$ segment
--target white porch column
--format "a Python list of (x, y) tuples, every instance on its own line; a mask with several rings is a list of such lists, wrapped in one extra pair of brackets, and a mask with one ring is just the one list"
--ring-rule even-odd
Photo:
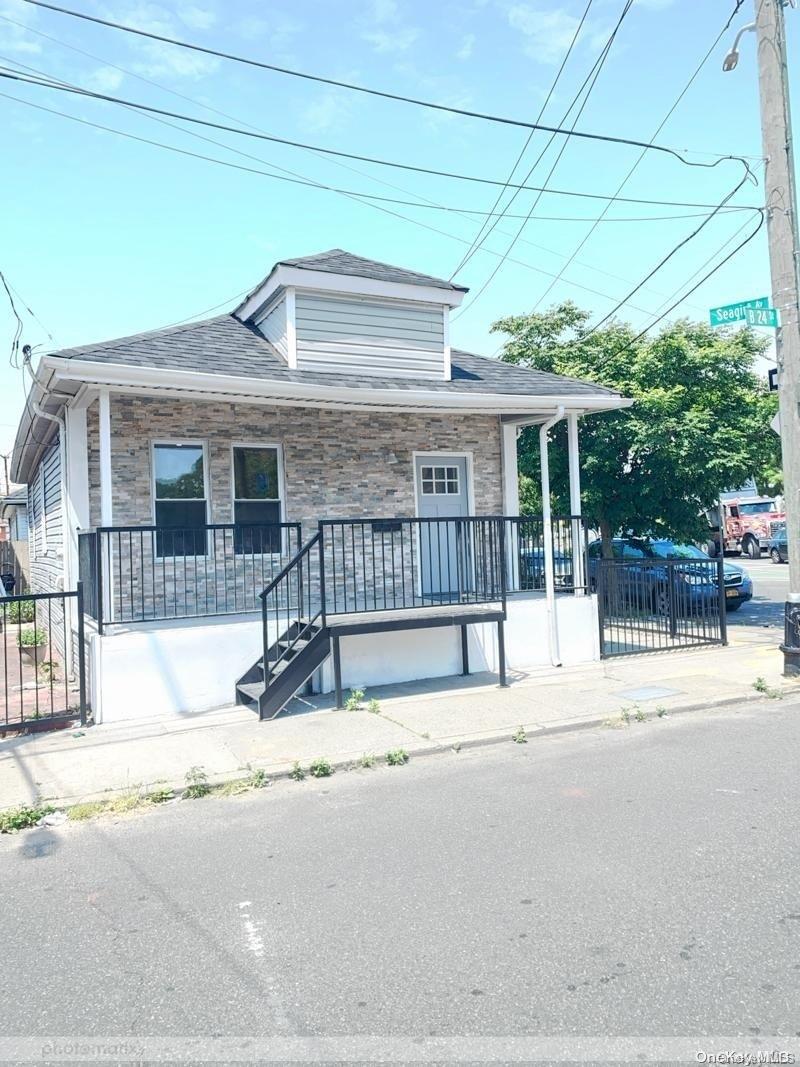
[(579, 412), (569, 412), (567, 416), (568, 428), (568, 451), (570, 506), (570, 512), (573, 517), (571, 534), (573, 549), (573, 573), (577, 596), (584, 596), (585, 572), (585, 563), (583, 553), (583, 533), (582, 522), (576, 518), (582, 516), (578, 424)]
[(64, 503), (66, 527), (66, 551), (65, 564), (67, 588), (73, 589), (79, 576), (78, 531), (90, 528), (87, 428), (86, 404), (79, 402), (65, 409), (66, 441), (66, 465)]
[(520, 507), (519, 496), (518, 460), (517, 446), (518, 428), (515, 423), (501, 423), (502, 445), (503, 501), (503, 514), (507, 516), (518, 516)]
[[(519, 432), (518, 424), (501, 422), (503, 515), (510, 517), (518, 516), (520, 512), (517, 440)], [(519, 532), (518, 523), (505, 524), (506, 552), (506, 587), (508, 592), (518, 592), (520, 587), (519, 562)]]
[(113, 526), (112, 481), (110, 406), (109, 390), (105, 389), (99, 392), (99, 442), (100, 464), (100, 526)]
[(548, 435), (550, 428), (564, 417), (564, 408), (560, 406), (556, 414), (541, 425), (539, 434), (540, 450), (540, 470), (542, 505), (544, 562), (545, 566), (545, 587), (547, 607), (548, 629), (551, 661), (554, 666), (561, 666), (561, 660), (559, 647), (555, 597), (554, 555), (550, 491), (550, 480), (548, 446)]

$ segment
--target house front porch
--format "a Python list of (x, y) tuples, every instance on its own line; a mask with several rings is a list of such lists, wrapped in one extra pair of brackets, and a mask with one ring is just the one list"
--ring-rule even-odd
[[(277, 714), (296, 691), (335, 692), (341, 705), (343, 689), (492, 670), (505, 685), (506, 673), (553, 663), (551, 606), (546, 589), (549, 569), (557, 582), (556, 632), (564, 634), (558, 649), (560, 662), (579, 663), (598, 658), (596, 605), (578, 582), (584, 571), (585, 532), (581, 517), (550, 517), (550, 569), (542, 517), (457, 516), (435, 519), (387, 518), (319, 520), (316, 533), (296, 552), (300, 528), (290, 523), (266, 527), (216, 526), (197, 530), (150, 527), (103, 528), (79, 534), (81, 570), (88, 608), (99, 632), (92, 638), (96, 685), (95, 714), (106, 721), (136, 717), (144, 706), (182, 714), (226, 704), (235, 696), (267, 718)], [(174, 540), (182, 544), (181, 556), (164, 556)]]

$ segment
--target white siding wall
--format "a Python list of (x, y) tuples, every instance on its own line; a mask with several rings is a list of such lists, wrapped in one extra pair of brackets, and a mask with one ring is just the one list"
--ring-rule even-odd
[(296, 299), (297, 366), (302, 370), (355, 372), (366, 375), (440, 379), (444, 376), (444, 309), (439, 305), (303, 291), (297, 291)]
[(35, 592), (45, 592), (58, 590), (64, 571), (61, 472), (59, 445), (57, 441), (46, 450), (28, 487), (29, 538), (31, 589)]
[(278, 351), (284, 360), (288, 361), (287, 326), (286, 303), (285, 298), (281, 298), (268, 312), (264, 319), (257, 324), (259, 329)]

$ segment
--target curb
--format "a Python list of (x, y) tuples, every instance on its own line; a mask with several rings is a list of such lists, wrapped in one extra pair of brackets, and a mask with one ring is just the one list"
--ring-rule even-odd
[[(409, 755), (412, 759), (512, 743), (511, 732), (514, 727), (509, 726), (505, 731), (486, 735), (454, 736), (449, 740), (429, 743), (418, 747), (409, 742)], [(575, 721), (564, 721), (544, 726), (533, 723), (524, 726), (529, 742), (550, 737), (587, 730), (602, 728), (609, 719), (607, 715)], [(754, 691), (752, 696), (748, 694), (687, 704), (667, 709), (667, 718), (707, 710), (715, 710), (747, 703), (758, 704), (771, 703), (775, 698)], [(270, 769), (266, 766), (208, 776), (208, 783), (211, 789), (246, 780), (254, 770), (264, 770), (269, 781), (290, 780), (294, 762), (287, 762)], [(133, 789), (129, 786), (68, 798), (41, 796), (40, 801), (54, 805), (58, 810), (66, 810), (77, 804), (109, 800), (131, 793)], [(358, 770), (357, 757), (329, 759), (333, 771)], [(159, 780), (158, 787), (172, 789), (177, 800), (182, 799), (186, 784), (184, 778), (172, 780)], [(783, 691), (783, 697), (800, 696), (799, 688)], [(646, 713), (646, 722), (658, 717), (652, 712)]]

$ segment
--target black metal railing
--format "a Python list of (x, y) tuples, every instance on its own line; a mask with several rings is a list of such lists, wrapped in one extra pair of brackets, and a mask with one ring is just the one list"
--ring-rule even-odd
[[(505, 517), (505, 533), (508, 559), (507, 580), (509, 593), (545, 590), (546, 554), (544, 517), (540, 515)], [(555, 591), (572, 591), (588, 588), (586, 574), (586, 551), (588, 535), (587, 525), (581, 516), (551, 516), (553, 570)]]
[(324, 615), (434, 607), (452, 604), (506, 603), (505, 531), (502, 517), (383, 518), (324, 520), (319, 523)]
[(600, 633), (601, 656), (610, 656), (712, 644), (727, 644), (724, 561), (720, 558), (716, 560), (650, 559), (625, 560), (607, 559), (592, 560), (590, 579), (597, 590)]
[(133, 526), (103, 527), (79, 533), (79, 573), (87, 588), (87, 613), (97, 622), (100, 632), (107, 623), (130, 623), (254, 612), (260, 609), (259, 594), (300, 548), (300, 523), (269, 524), (211, 524), (199, 527)]
[(317, 533), (295, 554), (259, 595), (261, 603), (264, 665), (264, 678), (268, 685), (278, 664), (293, 657), (323, 614), (322, 600), (319, 583), (319, 551), (320, 533)]
[(86, 662), (83, 590), (80, 581), (75, 591), (36, 593), (2, 597), (0, 601), (0, 716), (0, 730), (51, 727), (78, 720), (85, 725), (87, 715)]

